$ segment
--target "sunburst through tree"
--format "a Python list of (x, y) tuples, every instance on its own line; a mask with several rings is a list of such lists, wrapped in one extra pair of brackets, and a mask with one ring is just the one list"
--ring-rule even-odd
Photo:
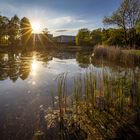
[(22, 44), (28, 44), (30, 41), (30, 39), (32, 35), (32, 30), (33, 30), (30, 22), (28, 18), (24, 17), (21, 21), (21, 36)]

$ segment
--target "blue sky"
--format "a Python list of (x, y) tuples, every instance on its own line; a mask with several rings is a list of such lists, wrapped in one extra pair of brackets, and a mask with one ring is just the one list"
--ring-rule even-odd
[(10, 17), (16, 14), (21, 18), (25, 16), (27, 16), (31, 21), (32, 22), (38, 22), (41, 26), (41, 28), (47, 27), (50, 31), (52, 33), (55, 35), (65, 34), (74, 35), (77, 33), (78, 29), (83, 28), (96, 29), (94, 28), (104, 27), (102, 23), (102, 20), (104, 16), (106, 16), (110, 15), (113, 11), (117, 9), (121, 1), (122, 0), (0, 0), (0, 13), (3, 15)]

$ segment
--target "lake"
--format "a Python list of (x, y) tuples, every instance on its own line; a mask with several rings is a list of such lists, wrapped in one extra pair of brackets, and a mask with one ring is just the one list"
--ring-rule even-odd
[[(102, 84), (101, 79), (104, 79), (101, 75), (102, 73), (106, 73), (116, 78), (121, 75), (127, 81), (132, 80), (134, 85), (140, 86), (140, 70), (138, 66), (131, 67), (127, 66), (117, 65), (113, 63), (103, 62), (103, 60), (94, 60), (93, 62), (94, 57), (92, 52), (86, 51), (80, 51), (66, 52), (50, 50), (48, 51), (42, 51), (38, 52), (34, 51), (24, 52), (1, 52), (0, 55), (0, 118), (0, 140), (28, 140), (32, 139), (35, 133), (39, 126), (39, 120), (40, 106), (46, 109), (53, 106), (52, 98), (58, 98), (58, 80), (61, 75), (66, 74), (67, 80), (67, 95), (71, 96), (74, 90), (74, 80), (77, 77), (82, 77), (92, 71), (95, 75), (97, 81), (96, 88), (100, 90), (100, 85)], [(135, 111), (139, 108), (140, 102), (139, 96), (137, 97), (136, 91), (135, 94), (131, 96), (134, 100), (133, 107), (130, 109)], [(128, 95), (124, 95), (124, 99), (130, 100)], [(133, 121), (134, 126), (138, 129), (140, 127), (134, 124), (136, 123)], [(126, 108), (126, 104), (122, 104), (122, 108), (124, 105)], [(131, 88), (131, 90), (136, 90), (133, 88)], [(84, 92), (85, 88), (81, 90)], [(137, 134), (134, 135), (138, 138)], [(82, 81), (82, 85), (84, 84)], [(139, 130), (135, 131), (139, 132)]]

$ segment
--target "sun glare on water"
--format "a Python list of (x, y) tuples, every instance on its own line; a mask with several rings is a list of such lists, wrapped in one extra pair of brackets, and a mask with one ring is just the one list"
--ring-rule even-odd
[(33, 60), (32, 66), (32, 70), (36, 71), (35, 70), (37, 69), (37, 65), (36, 60)]
[(41, 26), (42, 25), (38, 22), (34, 22), (30, 25), (32, 25), (33, 33), (40, 33), (42, 31)]
[(38, 65), (36, 60), (34, 58), (31, 66), (32, 70), (31, 74), (34, 76), (36, 76), (38, 68)]

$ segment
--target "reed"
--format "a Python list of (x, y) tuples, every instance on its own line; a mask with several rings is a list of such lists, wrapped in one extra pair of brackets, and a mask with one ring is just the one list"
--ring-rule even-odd
[[(80, 75), (73, 80), (74, 84), (72, 96), (67, 96), (67, 88), (71, 88), (67, 84), (67, 75), (65, 74), (61, 75), (58, 79), (58, 83), (59, 111), (59, 118), (58, 122), (60, 122), (61, 127), (61, 136), (65, 140), (64, 136), (66, 133), (69, 138), (71, 134), (72, 135), (77, 138), (80, 138), (80, 136), (85, 139), (86, 138), (93, 139), (111, 139), (119, 137), (117, 133), (123, 126), (127, 126), (127, 129), (130, 129), (136, 133), (138, 132), (132, 121), (137, 115), (137, 110), (140, 106), (139, 97), (140, 81), (140, 77), (136, 76), (136, 73), (130, 73), (126, 76), (125, 74), (119, 74), (115, 77), (113, 73), (108, 73), (104, 67), (101, 72), (96, 72), (91, 70), (86, 72), (84, 75)], [(71, 99), (71, 103), (67, 102)], [(127, 134), (127, 130), (122, 130), (125, 131)]]
[(112, 47), (109, 47), (99, 46), (95, 48), (94, 51), (94, 55), (93, 59), (99, 59), (106, 60), (110, 62), (117, 63), (115, 64), (120, 64), (126, 66), (140, 66), (140, 56), (135, 53), (131, 53), (131, 51), (126, 51), (119, 49), (121, 48), (110, 46)]

